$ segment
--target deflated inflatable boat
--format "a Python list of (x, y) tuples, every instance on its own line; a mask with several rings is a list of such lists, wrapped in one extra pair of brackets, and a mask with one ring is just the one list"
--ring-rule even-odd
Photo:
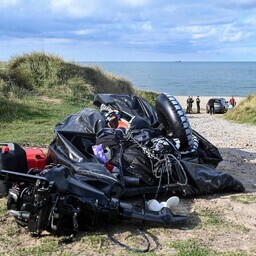
[[(97, 94), (93, 102), (99, 109), (86, 108), (75, 114), (67, 117), (65, 121), (56, 125), (54, 139), (49, 147), (45, 169), (30, 169), (23, 173), (16, 171), (0, 170), (0, 179), (10, 187), (7, 205), (19, 225), (27, 226), (31, 234), (38, 234), (45, 229), (60, 233), (66, 230), (73, 234), (84, 224), (94, 226), (96, 216), (103, 215), (107, 216), (114, 215), (122, 218), (146, 220), (161, 223), (166, 226), (182, 222), (186, 219), (184, 216), (174, 215), (168, 207), (168, 203), (156, 210), (149, 208), (148, 199), (159, 199), (163, 193), (170, 196), (192, 196), (220, 192), (243, 192), (244, 186), (230, 175), (214, 170), (222, 159), (217, 148), (191, 128), (188, 120), (182, 108), (175, 97), (165, 94), (160, 94), (156, 100), (155, 110), (143, 99), (133, 95)], [(134, 195), (144, 195), (143, 203), (138, 207), (123, 201)]]

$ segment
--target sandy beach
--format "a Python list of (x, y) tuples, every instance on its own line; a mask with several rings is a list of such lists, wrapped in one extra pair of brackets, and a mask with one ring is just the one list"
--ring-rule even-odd
[[(211, 97), (204, 96), (200, 97), (201, 101), (201, 108), (203, 111), (199, 114), (196, 113), (196, 103), (193, 104), (193, 113), (187, 115), (191, 128), (197, 131), (218, 148), (223, 156), (223, 160), (218, 167), (220, 171), (224, 171), (236, 177), (244, 183), (247, 191), (250, 192), (256, 192), (256, 181), (255, 177), (256, 165), (256, 130), (255, 126), (244, 124), (240, 124), (228, 121), (222, 118), (223, 114), (218, 114), (211, 116), (205, 112), (205, 108), (206, 104)], [(183, 108), (185, 109), (187, 104), (186, 102), (187, 98), (186, 96), (175, 96)], [(242, 97), (234, 97), (238, 105), (244, 98)]]
[[(206, 109), (206, 105), (209, 99), (213, 97), (211, 96), (199, 96), (200, 100), (200, 106), (202, 110), (204, 110)], [(176, 98), (179, 102), (183, 108), (184, 109), (186, 109), (187, 105), (186, 101), (187, 101), (188, 96), (175, 96)], [(193, 106), (193, 111), (196, 112), (196, 97), (198, 96), (192, 96), (194, 101)], [(237, 105), (238, 104), (245, 98), (243, 97), (234, 97), (236, 101)], [(219, 96), (214, 96), (214, 98), (225, 98), (228, 102), (231, 97)]]
[(234, 123), (226, 120), (222, 118), (222, 114), (218, 114), (211, 116), (205, 113), (199, 114), (186, 114), (190, 123), (191, 128), (197, 131), (218, 148), (222, 156), (223, 160), (216, 169), (230, 174), (240, 180), (244, 185), (247, 192), (256, 192), (256, 180), (255, 176), (256, 168), (256, 127), (251, 125)]

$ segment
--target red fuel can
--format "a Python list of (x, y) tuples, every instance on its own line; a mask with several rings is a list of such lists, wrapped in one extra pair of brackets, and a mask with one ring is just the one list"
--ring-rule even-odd
[(46, 156), (42, 150), (40, 149), (25, 149), (27, 158), (28, 169), (34, 168), (37, 169), (44, 169), (46, 165)]

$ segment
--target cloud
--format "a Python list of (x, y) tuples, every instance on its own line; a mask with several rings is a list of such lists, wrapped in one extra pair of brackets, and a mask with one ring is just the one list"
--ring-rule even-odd
[(100, 5), (100, 1), (96, 0), (85, 0), (87, 1), (79, 0), (51, 0), (50, 5), (51, 10), (55, 13), (60, 14), (66, 14), (69, 16), (76, 18), (89, 17), (96, 13), (97, 9)]
[(14, 46), (27, 45), (28, 47), (31, 46), (39, 49), (44, 46), (46, 45), (50, 45), (69, 44), (73, 41), (65, 38), (24, 38), (8, 38), (8, 41), (10, 45)]
[[(10, 52), (7, 42), (21, 44), (17, 49), (28, 49), (22, 42), (31, 42), (31, 47), (39, 48), (40, 43), (43, 48), (48, 49), (52, 48), (56, 51), (67, 51), (76, 55), (80, 58), (86, 58), (88, 51), (92, 57), (94, 53), (95, 58), (110, 58), (117, 51), (119, 56), (136, 56), (128, 52), (137, 53), (137, 59), (159, 56), (166, 58), (173, 53), (193, 56), (197, 54), (209, 56), (209, 52), (214, 52), (218, 49), (237, 47), (251, 48), (256, 39), (256, 32), (255, 28), (256, 22), (256, 1), (248, 0), (232, 0), (228, 1), (216, 0), (209, 1), (197, 0), (190, 1), (184, 0), (177, 1), (163, 0), (156, 1), (152, 0), (51, 0), (0, 0), (1, 15), (0, 20), (0, 44), (4, 45), (2, 52)], [(120, 54), (124, 51), (128, 54)], [(78, 48), (75, 52), (74, 47)], [(70, 45), (70, 49), (66, 48)]]
[(14, 6), (20, 1), (18, 0), (0, 0), (0, 9), (6, 8), (7, 7)]
[(121, 2), (121, 4), (122, 4), (134, 7), (143, 6), (147, 5), (152, 3), (152, 0), (120, 0), (122, 1), (117, 1), (117, 4)]
[(152, 30), (152, 25), (149, 23), (145, 23), (142, 25), (142, 29), (147, 32), (153, 31)]
[(79, 35), (88, 35), (92, 34), (97, 33), (97, 30), (95, 29), (80, 29), (82, 30), (78, 30), (74, 31), (74, 34)]
[(249, 16), (245, 18), (244, 19), (244, 23), (247, 25), (252, 26), (256, 26), (256, 16)]
[(230, 0), (228, 1), (219, 0), (215, 1), (217, 6), (226, 8), (231, 9), (241, 9), (239, 10), (245, 9), (249, 9), (256, 8), (256, 4), (255, 0)]
[(221, 36), (219, 41), (222, 42), (230, 42), (241, 41), (239, 40), (243, 39), (243, 34), (240, 30), (239, 32), (231, 33), (225, 33)]

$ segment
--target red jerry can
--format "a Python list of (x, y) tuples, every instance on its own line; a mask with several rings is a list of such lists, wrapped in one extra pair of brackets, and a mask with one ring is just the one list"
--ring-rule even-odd
[(42, 150), (40, 149), (25, 149), (27, 157), (28, 170), (29, 169), (33, 168), (38, 169), (44, 169), (46, 165), (46, 156)]

